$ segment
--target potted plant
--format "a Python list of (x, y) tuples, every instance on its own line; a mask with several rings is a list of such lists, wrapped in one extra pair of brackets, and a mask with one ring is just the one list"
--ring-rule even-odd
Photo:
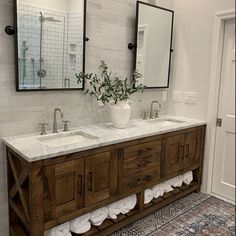
[(85, 73), (76, 74), (77, 81), (79, 84), (83, 82), (83, 80), (87, 82), (88, 87), (85, 91), (85, 94), (89, 94), (96, 97), (98, 101), (101, 101), (104, 105), (108, 104), (111, 109), (111, 117), (114, 127), (119, 128), (126, 128), (131, 116), (131, 105), (134, 103), (129, 99), (131, 95), (139, 91), (143, 91), (145, 86), (141, 84), (134, 86), (138, 80), (143, 76), (135, 70), (131, 78), (129, 79), (127, 78), (123, 79), (116, 75), (111, 72), (108, 72), (108, 68), (105, 62), (103, 60), (100, 65), (101, 73), (101, 77), (96, 74), (90, 73), (85, 74)]

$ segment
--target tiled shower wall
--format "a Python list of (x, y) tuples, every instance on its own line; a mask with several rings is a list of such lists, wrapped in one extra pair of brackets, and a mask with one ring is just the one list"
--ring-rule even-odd
[[(98, 106), (97, 102), (92, 98), (84, 95), (79, 91), (51, 92), (35, 92), (15, 93), (15, 73), (14, 44), (13, 37), (7, 36), (4, 31), (5, 26), (13, 23), (13, 14), (12, 10), (13, 4), (13, 0), (0, 0), (0, 103), (0, 138), (6, 136), (24, 134), (34, 132), (39, 132), (39, 128), (38, 123), (45, 119), (51, 126), (53, 115), (53, 110), (56, 106), (62, 108), (67, 119), (72, 121), (71, 126), (80, 126), (93, 123), (105, 122), (109, 121), (109, 112), (108, 108)], [(130, 75), (133, 67), (133, 53), (127, 49), (128, 42), (134, 42), (135, 15), (136, 11), (135, 4), (136, 0), (88, 0), (87, 19), (87, 35), (90, 39), (87, 45), (86, 62), (86, 71), (90, 72), (97, 71), (100, 61), (104, 59), (113, 71), (125, 76)], [(6, 166), (3, 147), (0, 153), (0, 236), (8, 236), (8, 222), (6, 184)], [(138, 94), (133, 97), (134, 105), (132, 111), (132, 118), (140, 117), (143, 109), (148, 108), (152, 100), (157, 99), (161, 101), (162, 94), (160, 90), (148, 90), (142, 94)], [(167, 103), (163, 103), (162, 113), (167, 113)], [(167, 3), (166, 0), (162, 3)]]
[[(42, 36), (42, 59), (41, 68), (46, 71), (46, 77), (42, 78), (41, 86), (48, 88), (61, 88), (65, 86), (78, 87), (74, 74), (83, 70), (82, 69), (83, 40), (83, 16), (81, 11), (74, 11), (70, 12), (58, 10), (46, 7), (32, 5), (28, 3), (20, 2), (18, 4), (18, 22), (19, 36), (18, 41), (20, 46), (19, 49), (19, 60), (21, 84), (26, 86), (39, 87), (40, 83), (40, 80), (36, 73), (40, 68), (40, 32), (41, 28), (40, 21), (40, 11), (43, 15), (43, 17), (52, 17), (61, 22), (56, 22), (44, 21), (42, 27), (43, 31)], [(28, 48), (25, 60), (23, 57), (24, 41)], [(70, 84), (65, 84), (65, 80), (66, 78), (70, 80)]]
[(67, 50), (65, 51), (65, 55), (67, 62), (66, 67), (66, 71), (64, 74), (68, 77), (69, 77), (70, 82), (70, 86), (71, 88), (76, 87), (78, 86), (77, 81), (75, 78), (75, 73), (81, 72), (83, 68), (82, 69), (83, 61), (83, 20), (84, 22), (83, 16), (83, 12), (81, 11), (73, 11), (68, 13), (68, 28), (66, 44), (67, 46)]

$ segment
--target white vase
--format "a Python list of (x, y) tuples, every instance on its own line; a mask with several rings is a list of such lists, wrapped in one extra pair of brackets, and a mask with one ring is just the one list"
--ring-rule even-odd
[(127, 127), (128, 123), (130, 119), (131, 113), (131, 107), (133, 103), (132, 101), (120, 101), (122, 102), (117, 102), (117, 104), (114, 103), (116, 102), (111, 102), (109, 103), (111, 111), (111, 119), (114, 126), (116, 128), (122, 129)]

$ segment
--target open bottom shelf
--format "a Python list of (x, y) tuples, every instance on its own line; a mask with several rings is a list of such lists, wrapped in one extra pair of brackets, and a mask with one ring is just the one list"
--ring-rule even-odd
[(144, 209), (142, 210), (135, 209), (124, 215), (119, 215), (117, 220), (108, 220), (110, 219), (105, 220), (103, 224), (99, 227), (95, 227), (93, 226), (91, 230), (88, 232), (84, 234), (80, 235), (76, 234), (71, 234), (74, 236), (106, 236), (126, 226), (131, 223), (136, 221), (156, 211), (185, 196), (189, 194), (198, 190), (199, 186), (199, 184), (195, 182), (192, 182), (189, 186), (185, 185), (181, 186), (183, 187), (176, 188), (171, 192), (166, 194), (162, 197), (155, 199), (150, 203), (146, 205), (144, 205)]

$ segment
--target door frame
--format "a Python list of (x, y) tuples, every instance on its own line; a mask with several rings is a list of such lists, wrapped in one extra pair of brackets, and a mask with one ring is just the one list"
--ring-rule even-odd
[(223, 46), (224, 42), (224, 36), (225, 22), (229, 20), (235, 19), (235, 10), (236, 9), (232, 10), (221, 12), (216, 13), (215, 20), (213, 38), (212, 61), (211, 67), (210, 86), (208, 102), (207, 123), (208, 123), (206, 139), (205, 157), (204, 170), (203, 174), (205, 181), (203, 182), (202, 191), (209, 194), (216, 195), (212, 193), (213, 169), (215, 157), (215, 148), (217, 128), (216, 125), (216, 119), (218, 115), (218, 111), (221, 79), (222, 65)]

